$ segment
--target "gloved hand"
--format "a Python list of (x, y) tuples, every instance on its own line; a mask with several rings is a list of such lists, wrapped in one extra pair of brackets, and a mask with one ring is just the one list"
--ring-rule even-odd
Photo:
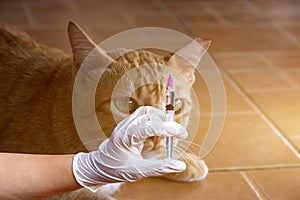
[(174, 173), (184, 171), (186, 167), (185, 163), (181, 161), (169, 159), (158, 160), (152, 159), (145, 159), (140, 155), (143, 148), (143, 143), (147, 137), (157, 136), (161, 136), (165, 137), (170, 136), (181, 138), (187, 138), (187, 133), (186, 128), (175, 122), (164, 122), (164, 112), (153, 107), (147, 106), (140, 107), (132, 114), (118, 124), (110, 138), (101, 143), (98, 151), (94, 151), (89, 153), (79, 153), (74, 156), (73, 165), (73, 172), (77, 182), (81, 185), (93, 191), (95, 191), (92, 186), (103, 184), (121, 182), (133, 182), (145, 177), (158, 176), (168, 173)]

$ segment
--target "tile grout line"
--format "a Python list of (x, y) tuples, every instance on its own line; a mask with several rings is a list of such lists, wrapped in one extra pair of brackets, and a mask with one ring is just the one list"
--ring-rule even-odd
[(268, 69), (274, 71), (274, 68), (271, 62), (266, 58), (265, 54), (261, 53), (260, 52), (259, 56), (266, 64)]
[(295, 80), (288, 77), (287, 72), (282, 71), (277, 69), (275, 69), (276, 73), (284, 80), (290, 84), (292, 90), (293, 89), (299, 89), (299, 84)]
[[(273, 92), (282, 91), (280, 92), (285, 91), (295, 91), (299, 89), (299, 88), (292, 86), (288, 87), (284, 87), (268, 88), (261, 89), (261, 88), (250, 89), (246, 89), (246, 91), (251, 93), (254, 92), (252, 93), (258, 92), (256, 93), (267, 92)], [(287, 83), (291, 84), (290, 82)]]
[(253, 179), (255, 178), (251, 177), (250, 179), (249, 174), (249, 173), (244, 172), (240, 172), (241, 175), (246, 182), (255, 194), (259, 200), (267, 200), (269, 199), (263, 191)]
[(254, 5), (253, 2), (251, 2), (248, 0), (244, 2), (247, 6), (247, 9), (249, 6), (252, 12), (257, 13), (261, 12), (261, 9)]
[(183, 30), (184, 32), (190, 34), (188, 35), (193, 35), (191, 31), (186, 27), (184, 23), (179, 20), (178, 18), (165, 3), (161, 0), (153, 0), (153, 2), (154, 2), (158, 5), (162, 12), (174, 22), (176, 26)]
[(266, 51), (260, 50), (256, 50), (254, 51), (229, 51), (231, 52), (226, 51), (222, 51), (212, 52), (214, 55), (219, 56), (237, 56), (252, 55), (261, 54), (263, 53), (265, 55), (277, 55), (284, 54), (288, 53), (292, 55), (298, 55), (300, 52), (300, 50), (283, 50), (285, 51), (271, 50)]
[(268, 65), (270, 67), (281, 77), (290, 84), (293, 88), (293, 89), (297, 89), (299, 88), (299, 84), (295, 81), (290, 79), (287, 75), (286, 70), (283, 70), (275, 66), (273, 66), (273, 65), (269, 59), (267, 59), (265, 55), (262, 55), (261, 57)]
[(73, 1), (75, 0), (70, 0), (72, 1), (67, 1), (67, 3), (72, 13), (76, 14), (80, 13), (78, 7), (77, 7), (75, 2)]
[(227, 70), (222, 67), (224, 70), (228, 71), (228, 73), (233, 74), (251, 73), (261, 72), (265, 72), (272, 71), (272, 69), (267, 68), (263, 69), (265, 68), (260, 69), (250, 68), (250, 67), (238, 69), (227, 69)]
[(31, 10), (28, 4), (28, 2), (24, 2), (22, 3), (23, 9), (24, 11), (29, 23), (29, 27), (32, 28), (36, 28), (37, 26), (36, 20), (35, 20)]
[(226, 172), (239, 171), (243, 171), (260, 170), (271, 170), (288, 169), (300, 169), (300, 164), (283, 164), (281, 165), (275, 165), (265, 166), (247, 167), (235, 167), (217, 168), (210, 168), (209, 171), (212, 172)]
[(214, 10), (210, 5), (210, 4), (204, 2), (203, 4), (205, 7), (205, 8), (208, 12), (210, 14), (217, 19), (218, 23), (225, 27), (228, 26), (230, 27), (232, 24), (225, 19), (224, 19), (223, 15)]
[[(260, 72), (264, 72), (271, 71), (279, 73), (282, 72), (300, 72), (300, 63), (299, 66), (291, 69), (281, 69), (280, 67), (274, 66), (270, 60), (266, 58), (265, 52), (264, 51), (262, 55), (261, 53), (256, 56), (258, 56), (267, 64), (265, 69), (258, 69), (249, 67), (240, 69), (228, 69), (226, 70), (223, 66), (222, 68), (228, 72), (230, 74), (251, 73)], [(237, 54), (236, 52), (234, 53), (214, 53), (214, 55), (221, 56), (221, 57), (232, 56), (245, 56), (242, 54)], [(294, 54), (299, 55), (300, 53), (295, 51), (295, 52), (291, 53)], [(256, 55), (256, 53), (253, 53), (249, 52), (248, 54)], [(285, 79), (286, 78), (286, 74), (282, 77)], [(294, 84), (295, 84), (293, 80), (292, 82)], [(296, 85), (298, 85), (297, 83)], [(221, 59), (222, 61), (222, 58)]]
[(224, 76), (229, 82), (232, 86), (232, 87), (236, 89), (236, 90), (249, 104), (258, 114), (269, 126), (276, 134), (287, 146), (296, 156), (298, 158), (300, 158), (300, 154), (297, 149), (286, 137), (279, 129), (279, 128), (272, 123), (272, 122), (257, 105), (253, 101), (246, 93), (246, 92), (241, 89), (239, 85), (235, 82), (227, 72), (221, 69), (220, 70), (224, 72), (223, 73)]
[(300, 43), (299, 40), (287, 31), (281, 26), (279, 24), (273, 23), (273, 27), (283, 35), (287, 37), (286, 38), (290, 39), (289, 40), (297, 45), (297, 47), (300, 47)]
[[(258, 114), (254, 111), (251, 110), (247, 111), (230, 111), (226, 112), (226, 116), (230, 115), (231, 116), (249, 115), (256, 115)], [(224, 114), (225, 113), (217, 112), (212, 113), (214, 112), (206, 112), (202, 114), (200, 114), (200, 116), (204, 116), (205, 117), (214, 115), (217, 116), (223, 116)]]

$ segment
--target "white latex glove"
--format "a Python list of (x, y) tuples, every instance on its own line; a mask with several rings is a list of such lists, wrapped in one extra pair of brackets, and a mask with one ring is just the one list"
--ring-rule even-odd
[(184, 171), (186, 167), (185, 163), (181, 161), (169, 159), (158, 160), (152, 159), (145, 159), (140, 155), (143, 148), (143, 143), (147, 137), (158, 136), (171, 136), (181, 138), (187, 138), (187, 133), (186, 128), (175, 122), (164, 122), (164, 112), (156, 108), (148, 106), (140, 107), (132, 114), (118, 124), (110, 138), (101, 143), (98, 151), (94, 151), (89, 153), (79, 153), (75, 155), (73, 162), (73, 172), (76, 179), (79, 184), (93, 191), (95, 185), (122, 182), (133, 182), (145, 177), (160, 176), (166, 173), (174, 173)]

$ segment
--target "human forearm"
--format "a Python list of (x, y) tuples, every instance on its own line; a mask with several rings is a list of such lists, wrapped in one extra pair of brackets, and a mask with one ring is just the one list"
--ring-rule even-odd
[(81, 187), (75, 180), (72, 170), (73, 155), (43, 155), (21, 154), (0, 153), (0, 176), (3, 181), (0, 187), (0, 199), (37, 199), (77, 189)]
[(81, 187), (79, 184), (93, 191), (97, 187), (102, 184), (121, 182), (133, 182), (149, 176), (160, 176), (167, 173), (175, 173), (184, 171), (186, 167), (185, 163), (177, 160), (167, 159), (156, 160), (154, 159), (144, 159), (141, 154), (144, 142), (146, 138), (155, 136), (164, 137), (177, 137), (182, 139), (187, 137), (187, 133), (186, 128), (175, 122), (164, 122), (164, 112), (156, 108), (146, 106), (142, 106), (129, 116), (118, 124), (113, 132), (111, 137), (100, 144), (98, 151), (94, 151), (89, 153), (80, 153), (76, 155), (74, 160), (74, 155), (44, 155), (14, 154), (0, 153), (0, 174), (1, 180), (5, 180), (0, 185), (0, 199), (37, 199), (77, 189)]

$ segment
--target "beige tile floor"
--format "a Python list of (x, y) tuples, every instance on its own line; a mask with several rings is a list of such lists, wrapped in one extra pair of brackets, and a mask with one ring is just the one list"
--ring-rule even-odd
[[(195, 37), (210, 38), (213, 42), (209, 52), (218, 64), (224, 80), (227, 99), (227, 115), (223, 131), (220, 139), (213, 150), (205, 159), (210, 169), (207, 179), (201, 182), (191, 183), (177, 183), (159, 179), (147, 179), (135, 183), (125, 184), (115, 197), (119, 199), (241, 199), (279, 199), (295, 200), (300, 199), (300, 68), (300, 2), (296, 0), (212, 0), (188, 0), (184, 1), (168, 0), (155, 0), (151, 1), (133, 0), (113, 0), (109, 1), (85, 0), (45, 0), (41, 1), (33, 0), (1, 0), (0, 5), (0, 19), (24, 29), (39, 42), (70, 52), (66, 31), (67, 21), (72, 20), (81, 25), (91, 36), (95, 41), (99, 42), (121, 31), (136, 27), (149, 26), (156, 26), (175, 29)], [(198, 79), (194, 88), (200, 100), (201, 114), (201, 121), (195, 143), (201, 144), (210, 120), (210, 105), (208, 93), (203, 80)]]

